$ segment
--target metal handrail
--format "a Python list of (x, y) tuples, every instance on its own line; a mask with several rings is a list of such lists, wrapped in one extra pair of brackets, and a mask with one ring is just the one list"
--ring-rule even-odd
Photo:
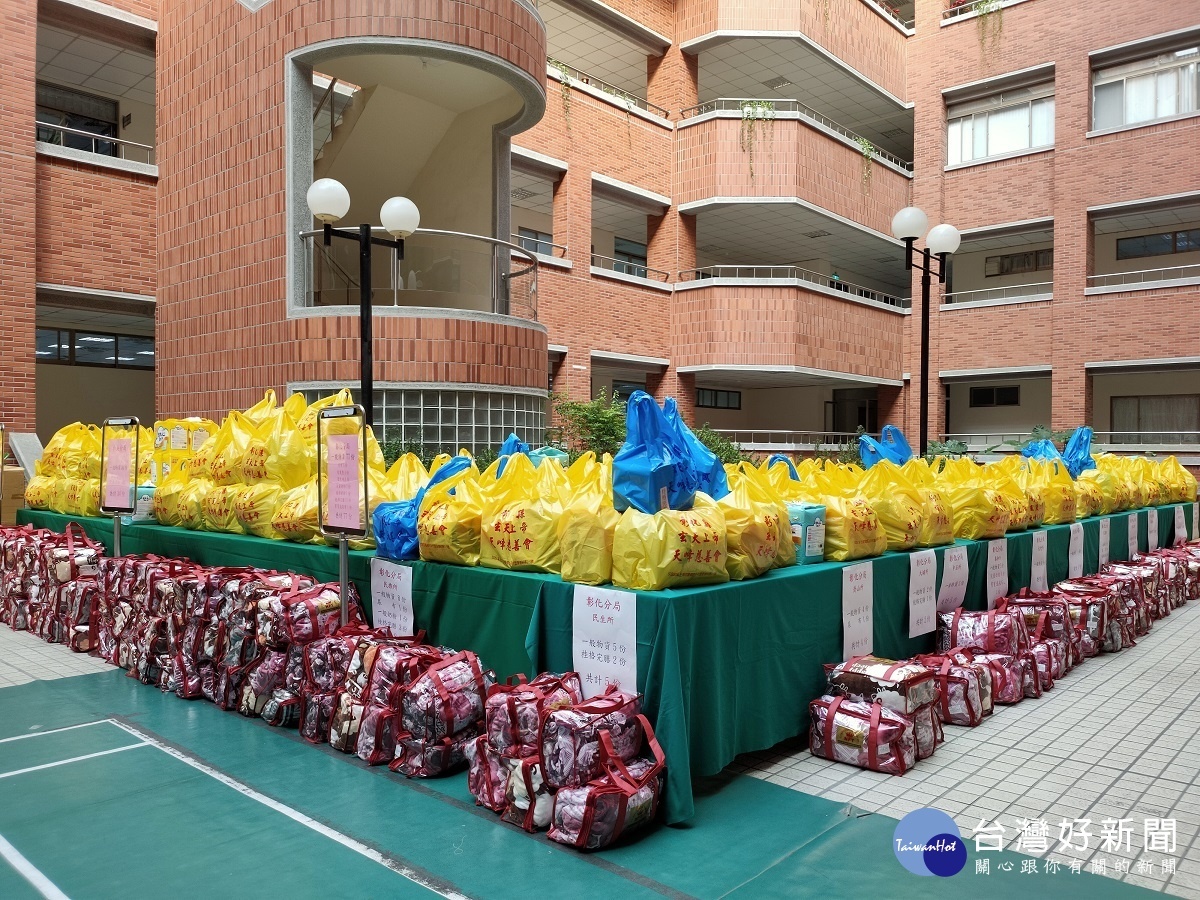
[(715, 265), (680, 271), (678, 279), (682, 282), (715, 279), (790, 281), (801, 281), (904, 309), (911, 308), (911, 300), (895, 296), (795, 266), (757, 266)]
[[(745, 449), (752, 449), (756, 446), (811, 448), (827, 446), (832, 447), (844, 446), (852, 442), (856, 442), (859, 435), (855, 432), (810, 431), (775, 430), (713, 429)], [(698, 419), (703, 419), (702, 411), (697, 410)]]
[(610, 270), (617, 273), (649, 280), (668, 282), (670, 278), (670, 272), (656, 269), (640, 264), (608, 257), (593, 253), (591, 257), (591, 267)]
[[(532, 317), (536, 319), (536, 305), (538, 272), (539, 262), (536, 256), (518, 245), (504, 240), (487, 236), (441, 229), (418, 228), (411, 236), (422, 235), (432, 235), (467, 239), (489, 244), (494, 248), (506, 248), (509, 252), (508, 257), (517, 256), (528, 265), (513, 271), (498, 271), (496, 267), (497, 258), (493, 256), (493, 271), (492, 300), (494, 305), (501, 297), (500, 283), (508, 284), (517, 278), (532, 273), (529, 304), (531, 309)], [(307, 241), (323, 234), (323, 228), (299, 231), (298, 236), (302, 242)], [(391, 237), (386, 229), (381, 226), (372, 226), (371, 233)], [(344, 226), (336, 229), (354, 235), (358, 229)], [(335, 263), (335, 267), (354, 285), (351, 276)], [(399, 288), (393, 278), (393, 292), (394, 302)]]
[[(549, 241), (544, 241), (532, 238), (522, 236), (516, 233), (511, 233), (510, 236), (516, 244), (529, 252), (536, 254), (541, 252), (529, 246), (534, 244), (551, 248), (551, 253), (542, 253), (541, 255), (567, 259), (568, 249), (567, 245), (562, 245)], [(555, 253), (556, 250), (561, 252)]]
[(942, 16), (943, 19), (953, 19), (961, 17), (977, 11), (979, 7), (986, 5), (993, 7), (998, 7), (1002, 5), (1002, 0), (968, 0), (951, 6), (943, 11)]
[[(742, 116), (746, 115), (745, 109), (748, 104), (752, 105), (756, 118), (769, 120), (779, 113), (796, 113), (802, 118), (810, 120), (821, 126), (837, 133), (859, 146), (867, 139), (823, 115), (797, 100), (790, 99), (734, 98), (720, 98), (682, 110), (679, 118), (683, 120), (714, 112), (735, 112)], [(913, 162), (904, 160), (897, 156), (872, 144), (872, 155), (878, 160), (888, 162), (909, 173), (913, 172)], [(767, 117), (758, 116), (758, 111), (764, 108), (758, 104), (766, 104)]]
[(1043, 282), (963, 291), (957, 291), (945, 294), (944, 303), (949, 304), (1004, 299), (1024, 298), (1052, 293), (1053, 282)]
[[(1107, 446), (1131, 447), (1136, 446), (1200, 446), (1200, 432), (1188, 431), (1162, 432), (1134, 431), (1094, 431), (1092, 440), (1093, 448), (1103, 448)], [(942, 434), (943, 441), (961, 441), (974, 450), (981, 448), (994, 448), (1000, 452), (1017, 452), (1018, 448), (1012, 444), (1031, 440), (1030, 431), (1016, 432), (956, 433)]]
[(663, 118), (669, 118), (669, 111), (652, 103), (645, 99), (632, 94), (614, 85), (558, 60), (552, 58), (548, 60), (548, 67), (557, 74), (560, 81), (565, 77), (596, 88), (604, 93), (608, 94), (621, 101)]
[(1180, 280), (1194, 278), (1200, 278), (1200, 264), (1187, 265), (1129, 272), (1113, 273), (1102, 275), (1088, 275), (1087, 282), (1088, 287), (1131, 285), (1150, 282)]
[[(155, 147), (132, 141), (101, 135), (91, 132), (57, 124), (40, 122), (35, 122), (37, 130), (46, 129), (68, 134), (82, 136), (92, 140), (92, 153), (111, 158), (114, 154), (102, 153), (96, 149), (97, 142), (114, 145), (120, 152), (115, 157), (125, 160), (135, 162), (139, 160), (129, 160), (125, 153), (125, 147), (136, 148), (145, 154), (145, 164), (154, 165)], [(56, 146), (64, 146), (60, 140)]]
[(892, 7), (887, 0), (869, 0), (869, 4), (880, 9), (895, 21), (907, 29), (912, 29), (915, 24), (915, 18), (910, 19), (906, 19), (901, 16), (899, 10)]

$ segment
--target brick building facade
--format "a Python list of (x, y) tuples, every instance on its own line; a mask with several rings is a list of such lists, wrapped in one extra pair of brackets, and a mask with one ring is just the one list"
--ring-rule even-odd
[(889, 227), (893, 213), (910, 203), (961, 229), (964, 241), (931, 305), (931, 437), (961, 435), (975, 450), (1040, 425), (1094, 424), (1106, 444), (1163, 445), (1200, 428), (1200, 357), (1192, 308), (1200, 295), (1200, 170), (1191, 159), (1198, 129), (1200, 14), (1151, 2), (1097, 10), (1062, 0), (1002, 0), (1001, 4), (835, 0), (787, 4), (740, 0), (479, 0), (452, 4), (279, 0), (9, 0), (4, 5), (3, 208), (12, 227), (0, 254), (0, 365), (10, 393), (2, 417), (9, 428), (47, 433), (78, 416), (216, 414), (252, 403), (265, 389), (319, 391), (357, 380), (356, 263), (320, 246), (302, 197), (316, 176), (345, 180), (355, 201), (345, 223), (378, 222), (377, 200), (405, 192), (421, 206), (422, 224), (402, 262), (376, 261), (376, 418), (406, 440), (483, 444), (510, 427), (541, 439), (549, 391), (580, 397), (642, 387), (755, 447), (799, 450), (891, 420), (916, 435), (921, 292)]

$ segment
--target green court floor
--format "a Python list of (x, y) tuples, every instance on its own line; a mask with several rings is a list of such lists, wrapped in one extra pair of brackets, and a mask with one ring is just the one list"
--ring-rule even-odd
[[(859, 896), (1005, 898), (1022, 889), (1064, 897), (1132, 897), (1149, 891), (1087, 874), (1022, 875), (1020, 855), (990, 853), (992, 875), (976, 875), (973, 861), (955, 878), (918, 877), (902, 869), (890, 849), (896, 821), (745, 776), (722, 776), (697, 784), (697, 816), (686, 827), (658, 828), (604, 853), (582, 854), (503, 824), (493, 814), (475, 807), (462, 774), (435, 780), (409, 780), (326, 748), (310, 746), (293, 733), (148, 688), (115, 671), (0, 689), (0, 856), (0, 897), (126, 898), (143, 894), (171, 897), (401, 898), (427, 896), (495, 898), (744, 898)], [(1011, 872), (997, 871), (1004, 861), (1013, 863)]]

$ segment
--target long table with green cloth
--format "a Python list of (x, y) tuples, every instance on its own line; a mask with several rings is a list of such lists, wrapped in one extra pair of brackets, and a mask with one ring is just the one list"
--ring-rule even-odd
[[(693, 815), (692, 776), (715, 775), (741, 753), (764, 749), (804, 731), (809, 702), (823, 691), (825, 664), (842, 658), (842, 563), (827, 562), (771, 571), (759, 579), (704, 587), (637, 593), (637, 685), (668, 761), (667, 822), (684, 822)], [(556, 576), (412, 562), (414, 620), (436, 643), (473, 650), (500, 675), (574, 669), (572, 633), (573, 585)], [(330, 547), (284, 544), (250, 537), (199, 533), (149, 524), (123, 528), (123, 552), (185, 557), (207, 565), (251, 565), (296, 571), (326, 580), (337, 579), (337, 551)], [(887, 553), (873, 560), (873, 653), (899, 659), (932, 649), (935, 635), (908, 637), (909, 553)], [(1139, 550), (1148, 550), (1148, 510), (1083, 520), (1085, 574), (1099, 570), (1100, 519), (1110, 520), (1110, 561), (1128, 559), (1130, 524), (1137, 529)], [(986, 609), (987, 541), (957, 541), (967, 549), (969, 576), (964, 607)], [(1010, 592), (1030, 585), (1033, 531), (1005, 536)], [(1070, 525), (1047, 526), (1047, 583), (1068, 578)], [(1181, 506), (1188, 539), (1193, 538), (1195, 508), (1190, 503), (1157, 507), (1158, 546), (1170, 546), (1175, 534), (1176, 506)], [(351, 553), (351, 572), (368, 604), (371, 553)], [(18, 521), (61, 531), (72, 518), (25, 509)], [(111, 547), (112, 520), (79, 519), (89, 536)], [(946, 546), (935, 549), (940, 589)]]

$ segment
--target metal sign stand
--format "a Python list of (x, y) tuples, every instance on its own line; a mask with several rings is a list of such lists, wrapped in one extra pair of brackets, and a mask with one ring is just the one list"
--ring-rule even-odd
[[(113, 513), (113, 557), (122, 557), (122, 514), (133, 515), (136, 511), (137, 481), (138, 464), (140, 455), (140, 420), (136, 417), (105, 418), (101, 428), (100, 497), (100, 512)], [(131, 428), (133, 432), (133, 449), (128, 506), (106, 506), (107, 471), (105, 467), (107, 447), (107, 436), (109, 428)]]
[(362, 405), (355, 405), (322, 409), (317, 418), (317, 471), (319, 531), (324, 535), (338, 537), (339, 560), (340, 622), (344, 627), (348, 622), (348, 598), (350, 585), (349, 566), (349, 537), (367, 537), (370, 529), (370, 519), (368, 514), (364, 523), (360, 517), (357, 528), (341, 524), (331, 524), (326, 521), (322, 460), (325, 456), (326, 442), (323, 438), (323, 425), (324, 421), (357, 417), (360, 423), (358, 431), (359, 449), (362, 466), (358, 492), (362, 499), (362, 511), (369, 510), (368, 492), (369, 488), (365, 411)]

